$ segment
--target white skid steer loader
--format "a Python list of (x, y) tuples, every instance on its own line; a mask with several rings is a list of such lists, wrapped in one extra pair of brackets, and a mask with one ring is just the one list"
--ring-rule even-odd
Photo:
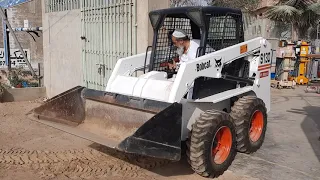
[[(263, 143), (267, 126), (267, 114), (270, 110), (270, 71), (272, 55), (271, 43), (262, 38), (256, 38), (248, 41), (244, 41), (242, 14), (240, 10), (210, 6), (208, 7), (182, 7), (157, 10), (150, 12), (149, 16), (154, 32), (154, 40), (150, 51), (140, 54), (118, 60), (110, 77), (105, 92), (78, 86), (52, 98), (42, 105), (34, 109), (30, 115), (32, 119), (61, 130), (106, 146), (125, 152), (172, 160), (180, 160), (182, 151), (182, 141), (187, 145), (186, 155), (193, 170), (200, 175), (206, 177), (216, 177), (224, 173), (231, 164), (237, 152), (250, 153), (257, 151)], [(190, 39), (200, 39), (200, 44), (196, 58), (181, 64), (178, 70), (169, 70), (167, 63), (172, 61), (177, 55), (170, 37), (176, 28), (182, 29), (187, 32)], [(142, 71), (140, 75), (136, 75), (138, 71)]]

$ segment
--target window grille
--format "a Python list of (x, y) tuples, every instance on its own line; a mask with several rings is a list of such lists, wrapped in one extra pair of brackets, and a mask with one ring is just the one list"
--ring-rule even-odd
[(217, 15), (213, 15), (215, 16), (210, 17), (210, 20), (208, 34), (208, 44), (206, 49), (206, 53), (211, 53), (213, 49), (216, 51), (236, 44), (241, 42), (240, 35), (242, 26), (240, 20), (241, 16), (233, 15), (234, 16), (226, 15), (221, 16)]
[(154, 51), (154, 60), (153, 69), (159, 71), (161, 71), (166, 70), (167, 66), (164, 65), (168, 62), (173, 62), (171, 61), (175, 58), (179, 56), (177, 54), (174, 46), (171, 39), (171, 36), (175, 29), (181, 29), (185, 31), (188, 35), (191, 40), (192, 38), (191, 24), (190, 19), (184, 18), (180, 18), (166, 17), (162, 26), (158, 31), (158, 36), (156, 42), (156, 47)]
[(46, 13), (55, 12), (71, 10), (76, 9), (80, 9), (80, 0), (45, 0), (45, 11)]

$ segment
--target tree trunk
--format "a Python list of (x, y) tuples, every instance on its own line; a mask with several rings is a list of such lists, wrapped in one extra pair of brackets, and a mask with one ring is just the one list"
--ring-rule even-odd
[(296, 23), (292, 23), (291, 36), (292, 41), (297, 41), (299, 37), (298, 36), (298, 29), (297, 25), (294, 24)]

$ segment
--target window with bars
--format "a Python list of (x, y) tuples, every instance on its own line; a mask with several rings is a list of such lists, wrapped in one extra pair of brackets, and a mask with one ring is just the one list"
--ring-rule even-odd
[(70, 10), (76, 9), (80, 9), (80, 0), (45, 0), (45, 11), (46, 13), (55, 12)]
[[(237, 44), (243, 41), (242, 19), (242, 15), (230, 14), (222, 15), (216, 14), (208, 18), (209, 20), (208, 37), (206, 49), (206, 54), (211, 53), (212, 49), (217, 50), (223, 49), (230, 46)], [(238, 77), (240, 75), (244, 77), (248, 76), (247, 68), (247, 62), (241, 61), (233, 61), (233, 62), (224, 66), (222, 73)], [(214, 48), (208, 48), (212, 46)], [(245, 72), (241, 71), (245, 70)]]
[[(154, 52), (153, 59), (153, 65), (152, 69), (158, 71), (162, 71), (166, 70), (167, 66), (167, 62), (171, 61), (179, 56), (176, 53), (174, 45), (172, 44), (171, 35), (175, 29), (179, 28), (184, 30), (188, 35), (190, 39), (201, 39), (201, 30), (193, 21), (188, 18), (176, 17), (166, 17), (163, 21), (161, 28), (158, 29)], [(218, 50), (237, 44), (243, 41), (242, 37), (243, 35), (242, 24), (242, 16), (233, 14), (229, 15), (209, 14), (207, 18), (208, 22), (207, 37), (206, 41), (205, 54), (211, 53)], [(202, 56), (200, 52), (203, 47), (198, 48), (198, 56)]]
[[(210, 18), (209, 23), (208, 36), (206, 52), (206, 54), (212, 52), (212, 49), (217, 50), (219, 50), (236, 44), (240, 42), (241, 42), (240, 36), (241, 30), (241, 21), (238, 19), (242, 17), (241, 16), (233, 15), (232, 16), (228, 15), (215, 15), (211, 17)], [(213, 48), (208, 48), (211, 47)]]

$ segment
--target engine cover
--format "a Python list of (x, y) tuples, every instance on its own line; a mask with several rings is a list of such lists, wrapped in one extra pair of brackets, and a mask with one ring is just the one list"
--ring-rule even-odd
[(171, 89), (173, 85), (173, 81), (166, 79), (166, 72), (161, 72), (153, 71), (143, 75), (139, 77), (135, 77), (125, 76), (118, 75), (110, 84), (106, 89), (107, 92), (111, 92), (113, 93), (136, 97), (165, 102), (168, 102), (169, 96), (171, 92)]

